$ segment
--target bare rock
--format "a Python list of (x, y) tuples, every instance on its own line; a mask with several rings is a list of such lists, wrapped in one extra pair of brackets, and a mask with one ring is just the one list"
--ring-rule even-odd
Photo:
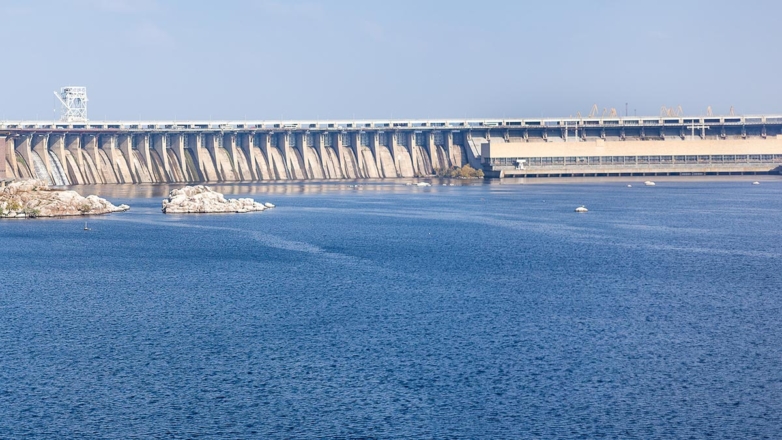
[(106, 200), (94, 195), (84, 197), (72, 190), (55, 190), (50, 188), (44, 180), (30, 179), (32, 180), (15, 181), (10, 183), (0, 190), (0, 218), (24, 218), (93, 215), (126, 211), (130, 208), (126, 205), (116, 206)]
[(162, 209), (163, 213), (241, 213), (257, 211), (262, 211), (268, 208), (262, 204), (256, 202), (250, 198), (226, 199), (223, 194), (212, 190), (208, 187), (203, 185), (187, 186), (183, 188), (171, 190), (167, 199), (162, 202)]

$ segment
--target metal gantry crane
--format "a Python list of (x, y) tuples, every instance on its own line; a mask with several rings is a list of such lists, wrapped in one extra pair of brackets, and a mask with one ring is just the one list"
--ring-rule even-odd
[(87, 96), (86, 87), (76, 86), (62, 87), (60, 93), (53, 92), (62, 105), (61, 114), (61, 120), (69, 122), (82, 122), (87, 121)]

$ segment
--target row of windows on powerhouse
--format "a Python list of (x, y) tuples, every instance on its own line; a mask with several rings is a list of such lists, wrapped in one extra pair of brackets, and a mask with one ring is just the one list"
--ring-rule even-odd
[(599, 156), (577, 157), (539, 157), (499, 158), (484, 158), (484, 162), (495, 165), (515, 165), (522, 161), (529, 165), (560, 164), (585, 164), (642, 163), (727, 163), (778, 162), (782, 163), (782, 155), (767, 155), (709, 155), (687, 156)]

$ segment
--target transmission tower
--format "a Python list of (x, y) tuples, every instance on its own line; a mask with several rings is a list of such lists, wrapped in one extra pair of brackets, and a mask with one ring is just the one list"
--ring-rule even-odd
[(60, 94), (53, 92), (62, 105), (61, 116), (61, 120), (69, 122), (80, 122), (87, 121), (87, 98), (86, 87), (71, 86), (61, 88)]

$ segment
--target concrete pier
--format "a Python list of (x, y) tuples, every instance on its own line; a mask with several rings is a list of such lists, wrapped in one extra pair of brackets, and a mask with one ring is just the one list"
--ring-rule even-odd
[(6, 179), (7, 175), (6, 167), (10, 165), (9, 159), (7, 155), (9, 151), (13, 151), (7, 147), (7, 139), (4, 137), (0, 137), (0, 180)]
[(53, 182), (56, 178), (68, 184), (170, 182), (238, 182), (297, 179), (389, 178), (433, 175), (438, 169), (463, 166), (468, 163), (493, 177), (518, 176), (623, 175), (637, 173), (681, 174), (774, 173), (782, 164), (782, 115), (744, 116), (571, 118), (563, 119), (295, 121), (133, 121), (98, 121), (75, 123), (43, 121), (0, 121), (0, 179), (36, 177)]

